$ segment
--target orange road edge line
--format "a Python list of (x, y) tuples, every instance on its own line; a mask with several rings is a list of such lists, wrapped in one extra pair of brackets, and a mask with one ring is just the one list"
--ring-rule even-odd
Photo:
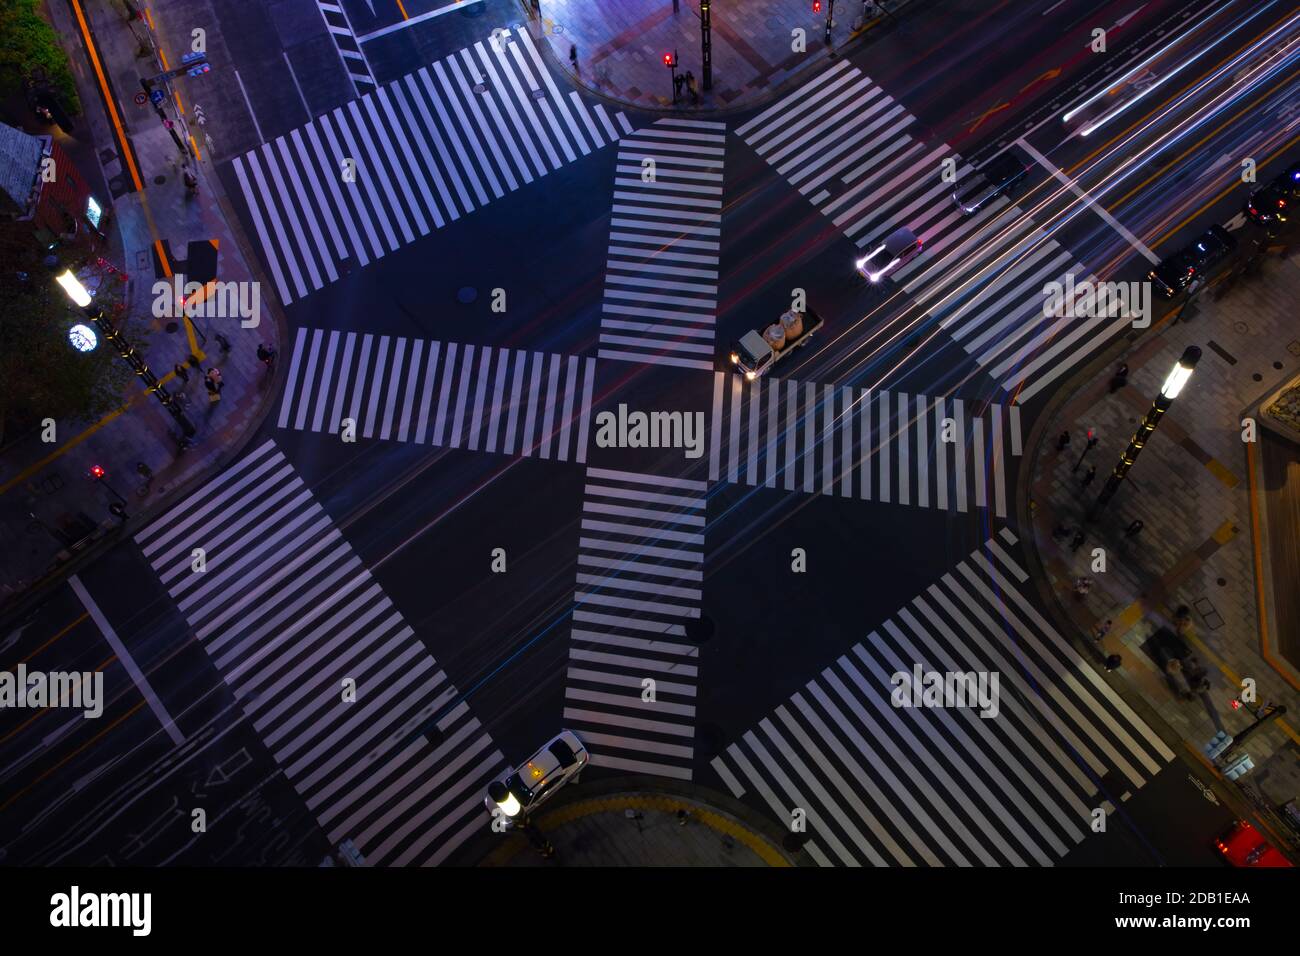
[[(1161, 245), (1177, 232), (1212, 206), (1220, 201), (1240, 186), (1241, 182), (1235, 182), (1210, 199), (1182, 221), (1170, 229), (1166, 233), (1150, 244), (1151, 249)], [(1262, 165), (1266, 165), (1278, 156), (1290, 150), (1300, 139), (1300, 133), (1288, 142), (1266, 157)]]
[(79, 624), (88, 619), (88, 612), (83, 611), (81, 615), (72, 621), (47, 641), (26, 657), (22, 659), (21, 663), (26, 663), (30, 661), (38, 654), (70, 631)]
[[(46, 705), (38, 711), (8, 734), (0, 738), (0, 744), (2, 744), (15, 736), (32, 724), (40, 717), (57, 709)], [(117, 659), (116, 654), (113, 654), (98, 666), (94, 669), (94, 673), (101, 672), (104, 668)]]
[(192, 132), (189, 136), (189, 140), (193, 150), (194, 150), (196, 160), (202, 162), (202, 157)]
[(396, 0), (397, 5), (402, 16), (404, 20), (410, 19), (408, 15), (401, 0)]
[(14, 803), (22, 796), (90, 746), (110, 732), (115, 727), (127, 719), (145, 705), (145, 700), (141, 699), (131, 709), (104, 728), (101, 732), (41, 774), (30, 784), (21, 790), (0, 806), (0, 811), (5, 810)]
[[(38, 461), (6, 483), (0, 486), (0, 495), (3, 495), (50, 463), (56, 460), (77, 445), (84, 441), (114, 419), (132, 408), (138, 398), (148, 395), (151, 390), (146, 388), (130, 398), (125, 404), (109, 413), (61, 446), (58, 450)], [(176, 378), (175, 371), (168, 371), (159, 381), (162, 386)], [(206, 354), (198, 357), (205, 358)]]
[(123, 154), (136, 190), (142, 192), (144, 187), (129, 144), (122, 121), (110, 90), (81, 5), (80, 0), (70, 0), (78, 21), (80, 29), (103, 95), (110, 114), (110, 118), (123, 150)]

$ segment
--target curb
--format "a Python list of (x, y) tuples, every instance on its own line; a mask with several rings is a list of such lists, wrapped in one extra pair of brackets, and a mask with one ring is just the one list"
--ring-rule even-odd
[[(241, 454), (261, 429), (272, 410), (287, 375), (286, 362), (277, 362), (274, 378), (265, 386), (255, 386), (264, 392), (243, 431), (227, 443), (215, 461), (180, 484), (170, 485), (165, 493), (152, 498), (148, 506), (137, 511), (57, 568), (35, 581), (0, 610), (0, 626), (7, 626), (30, 612), (70, 577), (96, 561), (222, 470)], [(205, 178), (207, 185), (215, 184), (213, 195), (217, 210), (238, 246), (240, 255), (251, 277), (259, 283), (265, 293), (262, 298), (275, 323), (282, 351), (289, 339), (288, 321), (273, 286), (266, 279), (220, 181), (213, 158), (209, 156), (210, 175)], [(75, 50), (62, 46), (70, 61), (78, 54), (89, 57), (79, 33)], [(101, 110), (106, 108), (101, 90), (95, 100)], [(134, 144), (124, 130), (123, 134), (133, 152)], [(97, 150), (103, 144), (93, 143)], [(95, 55), (103, 59), (97, 48)]]
[[(1033, 492), (1033, 472), (1057, 413), (1116, 359), (1147, 341), (1170, 324), (1170, 317), (1178, 314), (1178, 307), (1173, 307), (1142, 334), (1126, 333), (1058, 386), (1037, 415), (1024, 444), (1026, 453), (1022, 456), (1017, 476), (1022, 493), (1016, 497), (1016, 518), (1027, 541), (1025, 552), (1029, 572), (1045, 609), (1061, 632), (1085, 661), (1091, 662), (1094, 656), (1086, 636), (1062, 603), (1060, 595), (1053, 587), (1041, 556), (1030, 504)], [(1188, 768), (1198, 767), (1212, 775), (1217, 785), (1213, 789), (1226, 806), (1242, 819), (1253, 819), (1260, 826), (1256, 810), (1238, 783), (1226, 780), (1217, 767), (1197, 750), (1195, 744), (1182, 738), (1164, 719), (1151, 702), (1128, 681), (1116, 674), (1097, 669), (1097, 675), (1152, 728)]]
[[(540, 827), (559, 826), (596, 813), (641, 808), (669, 812), (685, 809), (698, 821), (748, 847), (769, 866), (786, 867), (811, 866), (812, 862), (803, 853), (792, 857), (782, 846), (784, 831), (743, 803), (713, 788), (646, 775), (624, 775), (577, 785), (573, 793), (563, 793), (536, 819)], [(521, 840), (504, 840), (485, 826), (482, 835), (458, 849), (446, 865), (466, 867), (488, 867), (504, 865), (526, 846)]]
[[(886, 17), (877, 17), (853, 33), (841, 44), (798, 67), (782, 80), (740, 105), (683, 107), (678, 105), (656, 106), (622, 99), (591, 85), (583, 75), (573, 71), (557, 55), (543, 32), (541, 22), (525, 12), (525, 18), (517, 25), (529, 30), (542, 54), (558, 74), (562, 76), (572, 85), (610, 105), (659, 117), (678, 116), (690, 117), (698, 115), (708, 119), (721, 119), (739, 115), (772, 102), (807, 80), (807, 75), (813, 68), (832, 63), (847, 56), (848, 52), (862, 45), (875, 26), (886, 21)], [(912, 0), (906, 0), (899, 9), (905, 10)], [(527, 0), (519, 0), (520, 5), (527, 11)]]

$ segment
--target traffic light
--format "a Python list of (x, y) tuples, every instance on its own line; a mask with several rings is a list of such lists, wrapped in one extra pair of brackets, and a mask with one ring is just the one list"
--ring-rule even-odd
[(815, 14), (819, 14), (821, 12), (822, 8), (821, 0), (813, 0), (812, 9)]
[(673, 65), (673, 57), (671, 53), (665, 53), (663, 56), (663, 62), (665, 66), (672, 67)]
[(199, 76), (210, 71), (210, 65), (204, 62), (199, 65), (189, 70), (187, 74), (188, 76), (193, 77)]
[(101, 480), (104, 478), (106, 473), (102, 466), (96, 465), (92, 465), (89, 471), (89, 474), (92, 479)]

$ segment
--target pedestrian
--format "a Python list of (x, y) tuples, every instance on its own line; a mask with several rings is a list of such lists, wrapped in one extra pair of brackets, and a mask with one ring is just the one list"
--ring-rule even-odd
[(1111, 629), (1113, 623), (1111, 619), (1106, 619), (1094, 629), (1093, 635), (1093, 639), (1098, 642), (1102, 641)]
[(207, 382), (219, 393), (224, 387), (224, 383), (222, 379), (222, 375), (219, 368), (213, 366), (208, 371), (205, 377)]
[(678, 809), (676, 812), (677, 821), (679, 826), (686, 826), (689, 814), (685, 809)]
[(1081, 599), (1089, 593), (1093, 582), (1089, 579), (1081, 576), (1075, 580), (1073, 587), (1074, 594)]
[(1127, 364), (1122, 363), (1117, 370), (1110, 383), (1110, 391), (1112, 394), (1126, 386), (1129, 370)]
[(1096, 466), (1094, 465), (1089, 467), (1089, 468), (1082, 479), (1082, 487), (1086, 489), (1096, 476)]
[(1137, 536), (1142, 530), (1144, 526), (1143, 520), (1135, 519), (1126, 528), (1124, 532), (1124, 537), (1131, 538)]
[(1064, 451), (1070, 445), (1070, 434), (1068, 430), (1064, 430), (1058, 438), (1057, 445), (1057, 452), (1059, 453)]
[(187, 192), (187, 196), (192, 196), (196, 194), (198, 189), (198, 179), (192, 170), (186, 165), (183, 171), (183, 179)]
[(685, 82), (685, 76), (681, 74), (677, 74), (674, 78), (674, 102), (678, 102), (681, 98), (683, 86)]
[(691, 96), (693, 105), (698, 105), (699, 101), (695, 77), (691, 71), (687, 71), (685, 75), (685, 81), (687, 89)]
[(1122, 663), (1122, 657), (1117, 653), (1108, 656), (1105, 660), (1105, 669), (1109, 672), (1118, 669)]
[(178, 378), (184, 383), (188, 383), (189, 377), (186, 365), (181, 363), (176, 363), (174, 367), (174, 371)]
[(1069, 537), (1073, 530), (1068, 523), (1062, 522), (1052, 531), (1052, 536), (1054, 540), (1059, 542), (1064, 540)]
[(1082, 546), (1086, 539), (1084, 531), (1081, 528), (1077, 530), (1071, 543), (1071, 550), (1077, 552)]
[(576, 74), (580, 73), (578, 62), (578, 57), (576, 49), (576, 44), (571, 44), (569, 55), (570, 62)]
[(221, 400), (219, 386), (210, 378), (205, 378), (205, 387), (208, 393), (210, 405), (217, 403)]

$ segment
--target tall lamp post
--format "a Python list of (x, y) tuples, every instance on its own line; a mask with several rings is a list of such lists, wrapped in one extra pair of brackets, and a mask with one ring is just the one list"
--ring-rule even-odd
[(153, 393), (177, 422), (186, 437), (192, 437), (197, 431), (176, 401), (114, 325), (71, 270), (66, 270), (55, 279), (72, 300), (96, 326), (103, 337), (117, 349), (119, 354), (147, 386), (147, 391)]
[(700, 0), (700, 11), (699, 15), (701, 23), (702, 81), (704, 91), (712, 90), (711, 37), (711, 5), (710, 0)]
[(1201, 350), (1195, 346), (1189, 346), (1167, 378), (1159, 394), (1112, 472), (1089, 513), (1090, 518), (1095, 517), (1112, 498), (1161, 419), (1188, 381), (1201, 355)]

